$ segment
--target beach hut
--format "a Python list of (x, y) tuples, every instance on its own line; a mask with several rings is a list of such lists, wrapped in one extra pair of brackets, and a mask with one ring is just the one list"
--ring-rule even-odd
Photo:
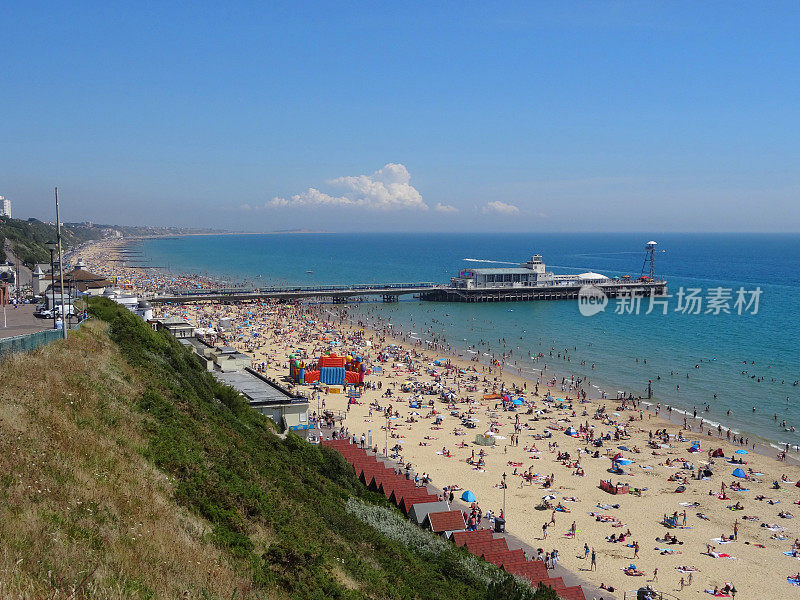
[(414, 504), (408, 512), (408, 517), (419, 526), (423, 526), (426, 517), (432, 512), (445, 512), (450, 510), (450, 507), (447, 502), (441, 501), (434, 502), (423, 502)]
[(735, 477), (740, 478), (744, 478), (746, 479), (747, 477), (746, 473), (741, 468), (737, 468), (733, 471), (732, 475)]

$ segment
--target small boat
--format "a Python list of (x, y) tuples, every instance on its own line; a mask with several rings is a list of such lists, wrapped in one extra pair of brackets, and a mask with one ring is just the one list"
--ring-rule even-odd
[(311, 274), (314, 272), (311, 270), (306, 270), (305, 273), (307, 274)]

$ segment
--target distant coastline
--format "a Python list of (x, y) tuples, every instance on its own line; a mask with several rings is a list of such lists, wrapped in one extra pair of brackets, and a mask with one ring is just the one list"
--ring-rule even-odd
[(280, 235), (303, 234), (325, 234), (336, 233), (326, 230), (295, 229), (291, 230), (281, 230), (265, 232), (236, 232), (222, 231), (174, 233), (157, 234), (137, 236), (129, 236), (121, 238), (125, 240), (148, 239), (156, 239), (178, 237), (207, 236), (240, 236), (263, 235)]

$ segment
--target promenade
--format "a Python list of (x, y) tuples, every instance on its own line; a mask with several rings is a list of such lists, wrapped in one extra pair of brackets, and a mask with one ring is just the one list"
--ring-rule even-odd
[(0, 339), (33, 333), (47, 329), (53, 328), (53, 323), (52, 319), (39, 319), (33, 316), (35, 306), (31, 304), (21, 304), (16, 308), (12, 305), (5, 306), (4, 314), (0, 312)]

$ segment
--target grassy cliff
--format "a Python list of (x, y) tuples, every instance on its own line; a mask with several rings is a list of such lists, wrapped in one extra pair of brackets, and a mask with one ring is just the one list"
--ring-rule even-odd
[[(2, 217), (0, 221), (0, 262), (6, 261), (5, 245), (6, 239), (14, 253), (24, 264), (30, 267), (37, 263), (48, 263), (50, 256), (45, 243), (57, 240), (56, 226), (33, 219), (25, 220)], [(117, 232), (125, 236), (146, 236), (201, 232), (209, 232), (209, 230), (201, 230), (167, 227), (125, 226), (76, 223), (62, 223), (62, 248), (65, 252), (85, 242), (104, 238)]]
[[(37, 263), (49, 263), (50, 254), (44, 245), (49, 241), (56, 241), (57, 235), (55, 226), (38, 221), (3, 218), (0, 222), (0, 262), (5, 261), (6, 257), (4, 249), (5, 241), (8, 241), (14, 253), (22, 262), (30, 267)], [(104, 234), (104, 230), (85, 226), (76, 225), (62, 227), (63, 251), (87, 241), (102, 238)]]
[(91, 308), (96, 317), (64, 342), (3, 362), (0, 409), (0, 597), (101, 598), (376, 598), (543, 599), (555, 597), (550, 590), (535, 592), (501, 575), (496, 569), (411, 527), (382, 497), (368, 492), (337, 453), (308, 444), (293, 435), (278, 437), (271, 422), (248, 407), (235, 391), (216, 382), (175, 340), (154, 331), (128, 311), (101, 298)]

